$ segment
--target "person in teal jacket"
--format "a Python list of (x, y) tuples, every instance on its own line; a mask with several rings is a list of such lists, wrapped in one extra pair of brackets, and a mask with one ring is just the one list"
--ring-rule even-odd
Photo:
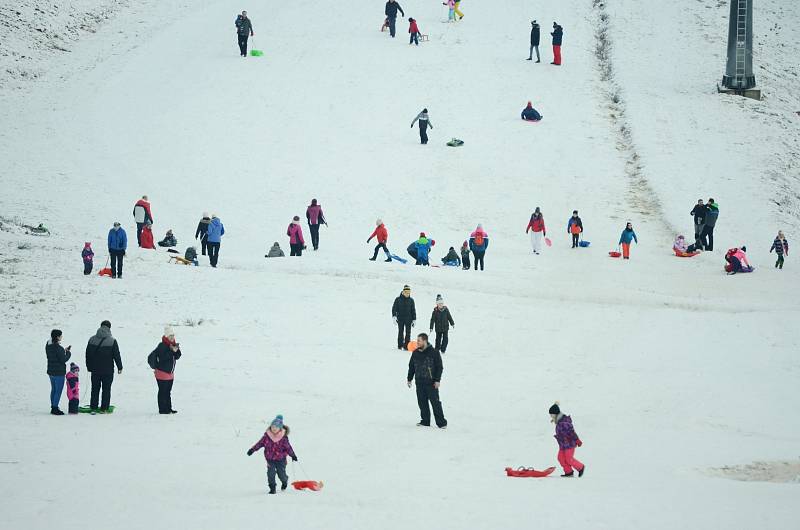
[(212, 215), (212, 219), (209, 225), (207, 233), (207, 248), (211, 267), (216, 268), (218, 261), (221, 242), (221, 238), (225, 233), (224, 226), (221, 221), (216, 215)]
[(624, 259), (629, 259), (630, 255), (630, 246), (632, 241), (635, 241), (638, 245), (638, 240), (636, 235), (632, 227), (632, 223), (628, 222), (625, 229), (622, 232), (620, 237), (619, 244), (622, 246), (623, 256)]

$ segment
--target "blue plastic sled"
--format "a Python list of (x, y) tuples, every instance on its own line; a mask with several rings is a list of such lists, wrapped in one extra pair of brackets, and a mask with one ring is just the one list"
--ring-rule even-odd
[(400, 257), (394, 254), (391, 254), (391, 257), (393, 261), (398, 261), (401, 263), (405, 264), (409, 261), (407, 259)]
[(585, 240), (582, 240), (577, 244), (581, 247), (588, 247), (590, 246), (590, 242)]

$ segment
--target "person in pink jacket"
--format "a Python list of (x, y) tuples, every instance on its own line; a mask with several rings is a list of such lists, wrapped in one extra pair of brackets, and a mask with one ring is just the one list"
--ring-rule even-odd
[(286, 460), (287, 456), (291, 457), (294, 462), (299, 461), (288, 439), (289, 427), (283, 423), (283, 415), (277, 415), (259, 441), (246, 452), (249, 457), (255, 452), (263, 448), (268, 467), (268, 478), (269, 494), (276, 494), (276, 486), (275, 475), (277, 474), (281, 481), (281, 490), (285, 490), (288, 485), (288, 476), (286, 473)]
[(294, 216), (293, 220), (289, 225), (287, 231), (287, 236), (289, 236), (290, 241), (290, 256), (302, 256), (302, 251), (306, 248), (299, 216)]
[(74, 363), (70, 363), (70, 369), (66, 376), (67, 390), (66, 390), (68, 402), (68, 414), (78, 414), (80, 393), (79, 384), (79, 367)]

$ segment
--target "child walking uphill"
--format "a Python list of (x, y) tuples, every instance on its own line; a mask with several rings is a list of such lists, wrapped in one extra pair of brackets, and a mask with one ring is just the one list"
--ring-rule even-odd
[(277, 415), (268, 429), (257, 443), (247, 451), (248, 457), (263, 447), (268, 469), (267, 473), (268, 477), (269, 494), (276, 494), (276, 488), (275, 474), (281, 480), (281, 490), (285, 490), (288, 486), (288, 476), (286, 472), (286, 456), (290, 457), (295, 463), (298, 459), (288, 439), (289, 427), (283, 423), (283, 415)]
[(585, 465), (574, 458), (575, 449), (582, 446), (582, 442), (575, 431), (570, 416), (562, 414), (558, 401), (548, 409), (551, 417), (551, 422), (555, 424), (556, 428), (554, 437), (557, 441), (559, 446), (558, 460), (564, 471), (563, 477), (574, 477), (574, 469), (578, 469), (578, 476), (582, 477), (585, 471)]
[(775, 268), (782, 269), (784, 262), (784, 256), (788, 256), (789, 245), (782, 231), (779, 231), (770, 249), (770, 253), (774, 250), (777, 256), (777, 260), (775, 264)]
[(93, 261), (94, 253), (91, 247), (91, 242), (86, 242), (81, 254), (83, 260), (84, 268), (84, 275), (90, 275), (92, 271), (93, 267)]
[(622, 232), (620, 238), (619, 243), (622, 247), (622, 253), (624, 259), (630, 259), (630, 246), (632, 241), (635, 241), (638, 245), (638, 240), (636, 235), (632, 227), (632, 223), (628, 222), (625, 229)]
[(79, 367), (74, 363), (70, 363), (70, 370), (66, 375), (67, 390), (66, 390), (68, 401), (68, 414), (78, 414), (79, 410), (79, 398), (80, 394), (79, 387)]
[(418, 27), (417, 22), (414, 18), (409, 18), (409, 30), (410, 38), (409, 45), (414, 44), (418, 46), (419, 42), (420, 31)]

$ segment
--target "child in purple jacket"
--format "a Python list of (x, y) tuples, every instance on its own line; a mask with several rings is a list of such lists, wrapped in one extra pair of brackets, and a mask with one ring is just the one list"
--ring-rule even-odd
[(268, 429), (257, 443), (247, 451), (248, 457), (263, 447), (264, 454), (268, 467), (268, 478), (269, 494), (276, 494), (276, 486), (275, 475), (277, 474), (281, 481), (281, 490), (285, 490), (288, 486), (288, 477), (286, 473), (286, 459), (289, 455), (295, 463), (298, 459), (288, 439), (289, 427), (283, 423), (283, 415), (277, 415), (270, 425)]
[(85, 246), (81, 253), (84, 265), (84, 275), (88, 275), (91, 274), (93, 266), (93, 261), (94, 253), (90, 242), (85, 242)]
[(559, 445), (558, 460), (564, 471), (563, 477), (574, 477), (574, 472), (573, 468), (578, 469), (578, 476), (582, 478), (586, 466), (574, 458), (575, 449), (582, 446), (582, 442), (574, 430), (570, 416), (564, 415), (560, 410), (559, 404), (557, 401), (549, 410), (552, 422), (556, 424), (555, 437)]
[(66, 390), (68, 401), (68, 414), (78, 414), (79, 402), (79, 397), (80, 393), (79, 388), (79, 367), (74, 363), (70, 363), (70, 370), (66, 375), (67, 390)]

